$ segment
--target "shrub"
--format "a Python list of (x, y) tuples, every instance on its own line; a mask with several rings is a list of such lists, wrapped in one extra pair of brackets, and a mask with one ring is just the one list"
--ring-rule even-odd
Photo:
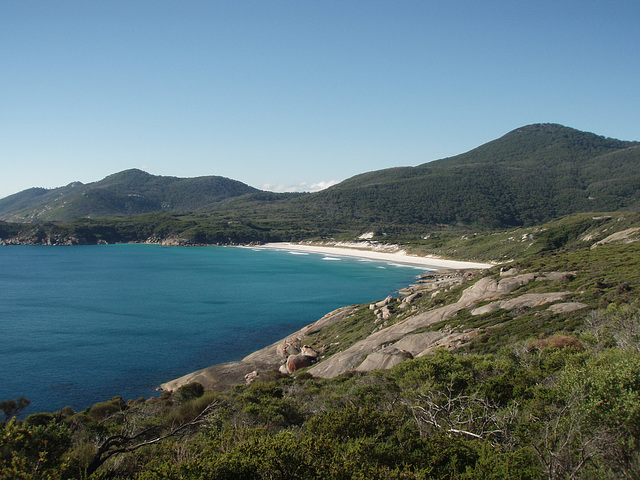
[(54, 414), (49, 413), (36, 413), (28, 416), (25, 420), (25, 426), (39, 426), (46, 425), (55, 420)]
[(204, 393), (204, 388), (202, 384), (198, 382), (192, 382), (179, 387), (176, 393), (180, 401), (183, 402), (197, 398), (201, 397)]
[(269, 425), (276, 425), (280, 426), (297, 425), (302, 423), (303, 417), (294, 403), (285, 398), (281, 387), (272, 382), (255, 382), (242, 393), (238, 398), (243, 413), (253, 416), (258, 420)]
[(172, 411), (166, 416), (165, 425), (170, 426), (176, 426), (190, 421), (197, 417), (205, 408), (215, 401), (215, 394), (212, 392), (207, 392), (198, 398), (194, 398), (185, 402), (176, 409)]
[(99, 422), (104, 420), (108, 417), (122, 410), (123, 406), (116, 400), (112, 399), (112, 400), (105, 402), (101, 402), (94, 405), (90, 408), (88, 412), (88, 416), (94, 421)]
[(382, 413), (368, 407), (357, 407), (352, 404), (342, 409), (316, 415), (307, 424), (307, 428), (313, 435), (323, 435), (330, 438), (343, 439), (351, 438), (387, 436), (393, 432), (396, 425), (397, 419), (388, 414)]
[(75, 414), (75, 412), (72, 407), (68, 406), (65, 406), (60, 412), (61, 415), (66, 418), (71, 416)]

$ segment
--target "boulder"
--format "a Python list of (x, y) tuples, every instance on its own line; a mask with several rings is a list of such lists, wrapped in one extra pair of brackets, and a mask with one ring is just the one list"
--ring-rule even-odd
[(359, 366), (354, 370), (362, 372), (368, 372), (373, 370), (390, 369), (408, 359), (413, 358), (411, 354), (408, 352), (396, 349), (385, 349), (385, 350), (369, 354)]
[(286, 366), (289, 373), (293, 373), (298, 370), (302, 368), (308, 367), (314, 364), (316, 360), (316, 357), (309, 356), (307, 355), (300, 354), (296, 355), (290, 355), (287, 359)]
[(247, 386), (254, 382), (258, 377), (259, 376), (259, 372), (256, 370), (253, 371), (245, 375), (245, 383)]
[(389, 304), (393, 301), (393, 296), (389, 296), (385, 298), (385, 299), (378, 302), (370, 305), (369, 309), (373, 310), (384, 307), (385, 306)]
[(405, 297), (402, 301), (402, 305), (409, 305), (414, 302), (413, 301), (421, 296), (421, 293), (419, 292), (415, 292)]
[(504, 267), (503, 266), (500, 270), (500, 275), (501, 277), (512, 276), (516, 275), (519, 273), (517, 269), (516, 268), (512, 268), (508, 269)]
[(544, 272), (536, 279), (539, 280), (561, 281), (564, 282), (569, 281), (574, 278), (577, 272)]
[(280, 344), (276, 348), (277, 352), (282, 358), (286, 358), (290, 355), (296, 355), (300, 353), (301, 345), (301, 341), (299, 337), (295, 337), (286, 340)]
[(307, 356), (315, 358), (318, 356), (318, 352), (317, 352), (311, 347), (307, 345), (303, 345), (300, 354)]
[(602, 240), (595, 243), (591, 246), (591, 250), (599, 246), (611, 243), (619, 242), (624, 243), (632, 243), (640, 240), (640, 227), (634, 227), (610, 235)]

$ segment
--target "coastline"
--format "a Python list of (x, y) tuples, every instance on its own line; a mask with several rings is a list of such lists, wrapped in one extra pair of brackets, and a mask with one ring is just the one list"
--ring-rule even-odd
[(434, 269), (448, 268), (453, 269), (486, 269), (495, 265), (487, 263), (462, 261), (426, 256), (409, 255), (403, 250), (396, 247), (392, 250), (386, 249), (375, 249), (369, 244), (358, 244), (360, 243), (327, 245), (304, 244), (281, 242), (283, 243), (269, 243), (251, 248), (264, 248), (296, 252), (323, 254), (332, 256), (361, 258), (370, 260), (390, 262)]
[[(407, 265), (437, 271), (429, 275), (430, 279), (419, 286), (413, 285), (401, 290), (397, 301), (409, 306), (413, 299), (423, 291), (434, 292), (436, 289), (451, 286), (451, 277), (467, 278), (469, 270), (491, 268), (493, 264), (474, 262), (466, 262), (423, 256), (409, 255), (397, 245), (377, 245), (359, 243), (351, 247), (346, 244), (322, 245), (283, 243), (285, 242), (240, 247), (242, 248), (279, 250), (296, 254), (319, 254), (331, 257), (349, 257)], [(174, 391), (186, 384), (197, 381), (209, 389), (218, 390), (249, 382), (262, 372), (281, 369), (288, 360), (288, 356), (282, 354), (282, 347), (296, 340), (302, 345), (307, 341), (311, 341), (309, 336), (335, 323), (342, 321), (355, 311), (355, 305), (347, 305), (328, 313), (318, 320), (284, 336), (279, 340), (256, 351), (239, 360), (209, 366), (163, 383), (157, 389), (165, 391)], [(468, 332), (442, 335), (427, 332), (431, 347), (442, 345), (447, 341), (460, 340), (468, 337)], [(402, 332), (392, 338), (395, 342), (406, 334)], [(383, 335), (382, 330), (370, 336), (378, 338)], [(416, 315), (414, 322), (424, 319), (424, 315)], [(317, 376), (326, 377), (332, 373), (320, 372)], [(359, 351), (357, 358), (362, 357), (363, 351)], [(383, 368), (379, 364), (375, 363), (375, 368)], [(383, 332), (396, 332), (392, 329)], [(443, 307), (448, 311), (449, 307)]]

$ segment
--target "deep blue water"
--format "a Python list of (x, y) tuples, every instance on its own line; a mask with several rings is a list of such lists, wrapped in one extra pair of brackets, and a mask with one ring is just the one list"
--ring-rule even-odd
[(79, 410), (117, 395), (130, 399), (157, 395), (156, 388), (161, 383), (212, 364), (236, 360), (283, 337), (340, 306), (377, 300), (407, 285), (421, 271), (414, 268), (345, 258), (330, 258), (319, 254), (297, 255), (281, 251), (225, 247), (170, 247), (128, 244), (119, 245), (61, 247), (15, 246), (0, 248), (0, 400), (25, 396), (32, 401), (27, 413), (58, 410), (67, 405)]

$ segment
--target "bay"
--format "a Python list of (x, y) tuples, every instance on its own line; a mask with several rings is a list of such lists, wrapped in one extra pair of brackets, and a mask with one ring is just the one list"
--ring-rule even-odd
[(378, 300), (407, 285), (424, 269), (341, 257), (329, 257), (319, 254), (304, 255), (275, 250), (227, 247), (162, 247), (154, 245), (127, 244), (71, 247), (11, 246), (0, 248), (0, 400), (25, 396), (32, 401), (27, 413), (58, 410), (67, 405), (78, 410), (120, 394), (125, 399), (155, 396), (160, 383), (213, 364), (236, 360), (279, 339), (341, 306)]

